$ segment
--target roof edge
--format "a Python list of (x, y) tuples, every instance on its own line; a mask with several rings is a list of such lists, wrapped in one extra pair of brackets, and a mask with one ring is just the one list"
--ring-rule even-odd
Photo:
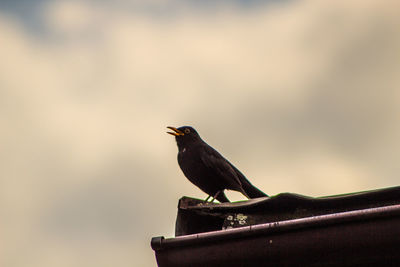
[(214, 231), (203, 233), (181, 236), (173, 238), (165, 238), (162, 236), (152, 238), (151, 242), (151, 246), (154, 251), (158, 251), (169, 248), (205, 244), (209, 242), (246, 237), (257, 235), (262, 235), (279, 232), (291, 231), (303, 228), (316, 227), (321, 227), (329, 225), (345, 223), (351, 221), (368, 220), (372, 220), (400, 214), (400, 204), (393, 205), (342, 212), (315, 216), (289, 220), (273, 222), (236, 228), (232, 229)]

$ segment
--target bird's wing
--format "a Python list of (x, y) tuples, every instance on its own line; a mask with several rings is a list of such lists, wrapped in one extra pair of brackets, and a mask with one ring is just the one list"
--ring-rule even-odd
[(216, 172), (217, 176), (222, 178), (224, 184), (228, 187), (226, 188), (241, 191), (243, 190), (240, 179), (237, 175), (237, 173), (228, 161), (219, 153), (211, 147), (207, 145), (208, 146), (203, 146), (202, 152), (200, 154), (201, 161), (203, 162), (206, 167)]

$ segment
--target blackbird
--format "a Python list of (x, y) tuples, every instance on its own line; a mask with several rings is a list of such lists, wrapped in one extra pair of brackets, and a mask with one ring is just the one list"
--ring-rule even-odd
[(178, 128), (170, 127), (166, 127), (174, 132), (167, 132), (175, 137), (178, 148), (178, 163), (185, 176), (195, 185), (208, 194), (206, 201), (211, 197), (211, 203), (215, 198), (220, 202), (229, 202), (224, 192), (225, 189), (234, 190), (240, 192), (248, 198), (266, 197), (267, 195), (252, 185), (240, 171), (235, 167), (219, 153), (205, 142), (201, 138), (195, 129), (189, 126), (183, 126)]

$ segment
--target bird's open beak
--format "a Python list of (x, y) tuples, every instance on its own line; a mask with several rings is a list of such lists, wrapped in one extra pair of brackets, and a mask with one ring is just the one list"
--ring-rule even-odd
[(167, 128), (175, 132), (166, 132), (169, 134), (176, 136), (183, 136), (184, 134), (183, 132), (174, 127), (168, 126)]

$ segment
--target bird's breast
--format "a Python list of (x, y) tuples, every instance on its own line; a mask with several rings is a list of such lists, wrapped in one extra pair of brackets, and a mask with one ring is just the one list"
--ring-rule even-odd
[(199, 165), (200, 161), (200, 159), (196, 150), (190, 149), (186, 147), (179, 151), (178, 156), (178, 161), (181, 168), (184, 172), (191, 171), (189, 170), (198, 167), (197, 165)]

